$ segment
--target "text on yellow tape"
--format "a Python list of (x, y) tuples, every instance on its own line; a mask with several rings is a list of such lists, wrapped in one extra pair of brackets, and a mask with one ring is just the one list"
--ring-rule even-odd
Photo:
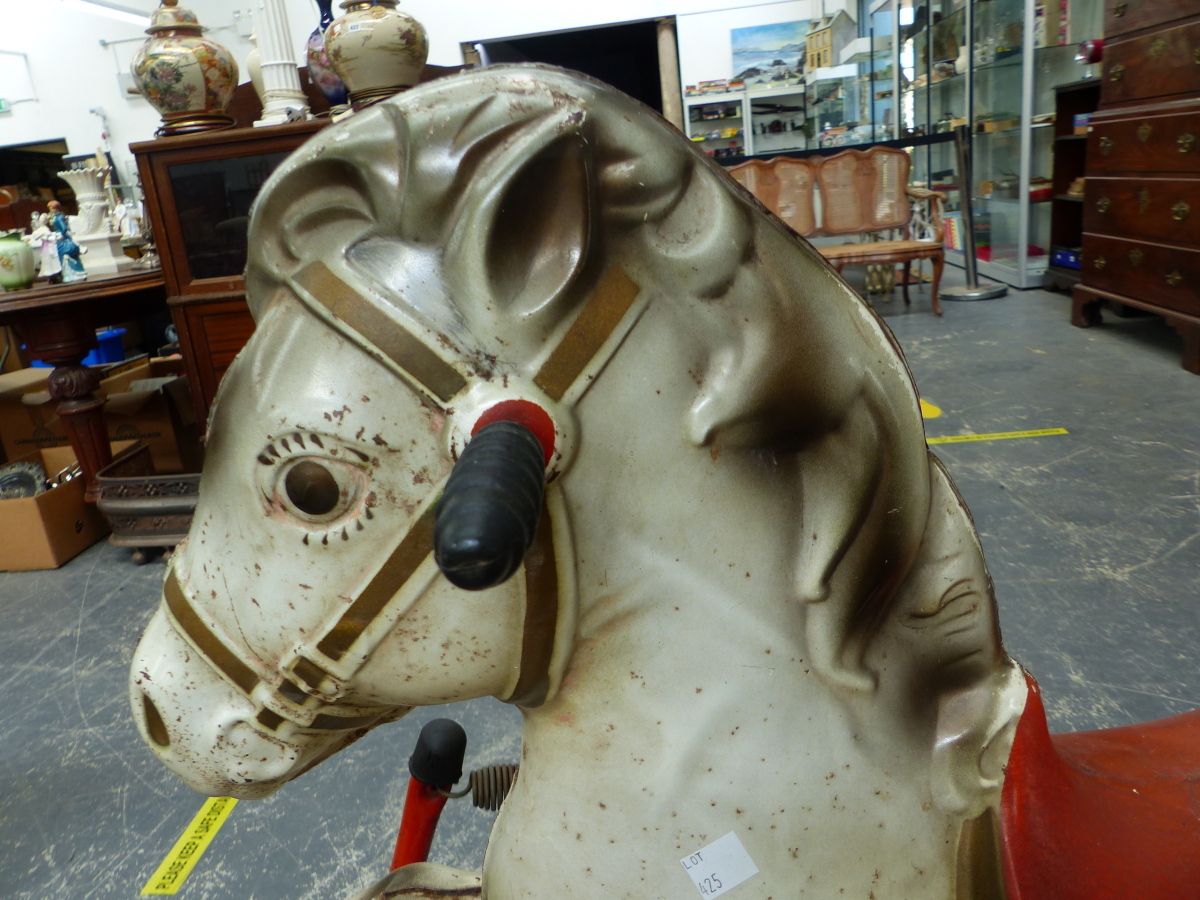
[(238, 802), (235, 798), (221, 797), (207, 800), (141, 891), (141, 895), (174, 895), (183, 884)]
[(927, 444), (943, 444), (1038, 437), (1053, 435), (1063, 435), (1070, 434), (1066, 428), (1052, 428), (1009, 432), (961, 435), (927, 438)]

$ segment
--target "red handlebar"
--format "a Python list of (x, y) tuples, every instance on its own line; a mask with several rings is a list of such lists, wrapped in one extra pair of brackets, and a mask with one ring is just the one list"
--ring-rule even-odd
[(391, 865), (391, 870), (413, 863), (426, 861), (442, 810), (447, 801), (447, 797), (439, 793), (437, 788), (410, 777), (400, 828)]

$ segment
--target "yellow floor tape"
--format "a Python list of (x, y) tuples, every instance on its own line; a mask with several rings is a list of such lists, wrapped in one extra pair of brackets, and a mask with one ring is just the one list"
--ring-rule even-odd
[(926, 401), (922, 397), (919, 402), (922, 418), (929, 419), (940, 417), (943, 413), (941, 408)]
[(961, 435), (927, 438), (928, 445), (998, 440), (1039, 437), (1053, 435), (1063, 435), (1070, 434), (1066, 428), (1052, 428), (1009, 432)]
[(141, 891), (141, 895), (174, 895), (183, 884), (238, 802), (235, 798), (221, 797), (207, 800)]

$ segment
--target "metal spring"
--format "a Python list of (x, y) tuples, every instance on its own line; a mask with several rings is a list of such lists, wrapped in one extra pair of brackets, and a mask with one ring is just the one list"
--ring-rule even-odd
[(460, 791), (452, 792), (440, 791), (445, 797), (460, 798), (471, 792), (473, 805), (478, 808), (493, 811), (498, 810), (511, 789), (518, 775), (519, 766), (515, 764), (495, 764), (470, 772), (468, 785)]

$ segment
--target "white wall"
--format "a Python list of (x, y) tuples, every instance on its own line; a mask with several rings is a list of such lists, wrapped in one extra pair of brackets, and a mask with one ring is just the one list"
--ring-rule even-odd
[[(72, 156), (92, 153), (103, 141), (103, 121), (88, 109), (103, 108), (110, 123), (109, 147), (126, 181), (134, 171), (128, 143), (151, 139), (160, 119), (144, 99), (124, 95), (118, 81), (143, 39), (141, 27), (95, 14), (71, 0), (0, 0), (0, 49), (27, 52), (37, 101), (14, 104), (11, 114), (0, 114), (0, 147), (65, 137)], [(731, 77), (730, 28), (809, 19), (818, 13), (821, 0), (784, 0), (767, 4), (729, 0), (608, 0), (604, 3), (566, 2), (562, 0), (402, 0), (401, 7), (426, 25), (431, 44), (430, 62), (439, 65), (461, 65), (460, 43), (510, 37), (670, 16), (677, 16), (682, 83)], [(181, 0), (196, 12), (212, 38), (229, 47), (240, 64), (242, 81), (247, 80), (243, 62), (252, 46), (234, 30), (234, 10), (248, 13), (258, 0)], [(319, 20), (315, 0), (286, 0), (298, 64), (302, 59), (302, 46)], [(0, 98), (26, 92), (19, 57), (0, 56)], [(121, 0), (121, 5), (150, 13), (157, 0)], [(846, 6), (853, 16), (852, 0), (825, 0), (826, 12)], [(105, 49), (100, 41), (124, 41)]]
[[(126, 95), (118, 82), (118, 73), (128, 72), (131, 59), (146, 38), (143, 27), (89, 11), (87, 5), (69, 5), (61, 0), (0, 0), (0, 50), (26, 52), (38, 101), (14, 103), (11, 114), (0, 114), (0, 147), (65, 137), (71, 156), (92, 153), (104, 143), (102, 119), (88, 110), (102, 108), (110, 122), (109, 146), (123, 179), (128, 183), (136, 172), (128, 144), (151, 139), (161, 120), (158, 114), (142, 97)], [(239, 63), (241, 81), (249, 80), (243, 63), (252, 45), (234, 30), (234, 9), (248, 13), (256, 0), (182, 0), (209, 30), (209, 36), (229, 48)], [(298, 58), (308, 35), (317, 25), (318, 13), (314, 0), (288, 0), (289, 18)], [(26, 83), (16, 77), (25, 66), (21, 58), (0, 53), (0, 97), (28, 96)], [(158, 4), (153, 0), (120, 0), (120, 5), (148, 13)], [(106, 48), (99, 41), (121, 42)]]
[(788, 0), (783, 2), (703, 13), (677, 16), (676, 23), (681, 81), (683, 85), (695, 85), (702, 81), (733, 78), (731, 35), (731, 29), (807, 20), (819, 15), (820, 5), (819, 0)]

